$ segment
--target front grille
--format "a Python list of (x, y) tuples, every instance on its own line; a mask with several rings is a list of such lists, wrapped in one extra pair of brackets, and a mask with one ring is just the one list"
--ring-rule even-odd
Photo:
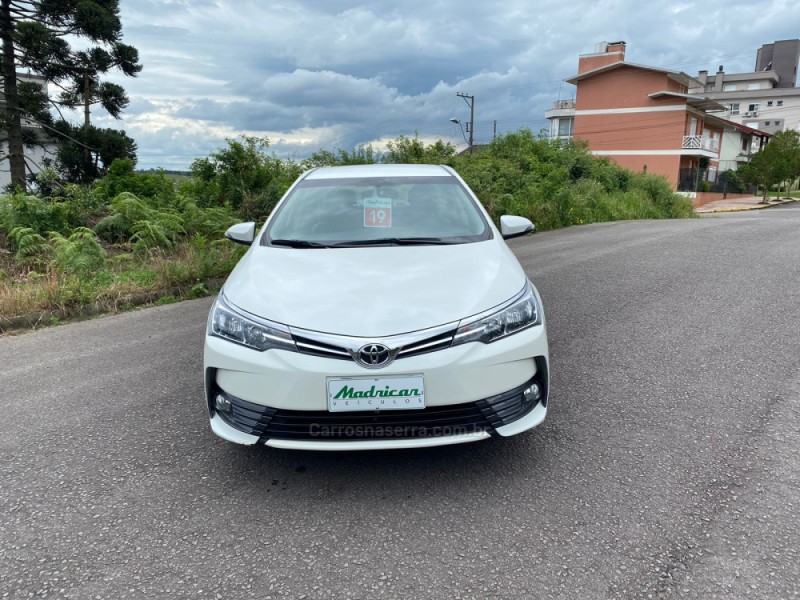
[(518, 387), (501, 394), (470, 403), (430, 407), (418, 410), (331, 413), (326, 411), (300, 411), (270, 408), (256, 404), (225, 394), (232, 406), (230, 413), (219, 413), (222, 419), (232, 426), (246, 433), (259, 436), (263, 441), (271, 439), (325, 441), (408, 439), (460, 435), (486, 432), (493, 434), (497, 428), (515, 421), (529, 413), (539, 403), (525, 401), (521, 392), (535, 382), (542, 386), (540, 374), (533, 379)]
[(354, 360), (346, 348), (332, 344), (325, 343), (320, 341), (305, 337), (293, 335), (298, 352), (322, 357), (346, 360)]
[(299, 353), (328, 358), (343, 360), (353, 360), (351, 352), (356, 352), (362, 347), (370, 343), (381, 343), (393, 349), (399, 349), (397, 359), (405, 358), (449, 348), (456, 332), (456, 327), (451, 325), (405, 334), (380, 338), (359, 338), (339, 336), (296, 329), (292, 329), (292, 335)]
[(452, 330), (442, 334), (402, 346), (398, 354), (397, 358), (404, 358), (444, 349), (450, 346), (456, 331)]
[(295, 440), (321, 440), (399, 439), (459, 435), (488, 431), (491, 427), (485, 416), (475, 404), (471, 404), (440, 407), (430, 407), (422, 410), (384, 411), (377, 413), (332, 413), (324, 411), (303, 411), (277, 410), (264, 433), (264, 437)]

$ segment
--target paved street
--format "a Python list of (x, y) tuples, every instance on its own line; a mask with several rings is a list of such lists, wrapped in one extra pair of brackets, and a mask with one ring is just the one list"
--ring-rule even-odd
[(583, 226), (510, 242), (544, 299), (551, 342), (553, 386), (550, 415), (540, 428), (515, 438), (437, 449), (374, 453), (321, 454), (243, 448), (223, 442), (210, 433), (202, 397), (201, 354), (208, 299), (155, 308), (0, 339), (0, 457), (0, 598), (379, 598), (796, 598), (800, 594), (800, 212), (796, 206), (670, 222), (632, 222)]

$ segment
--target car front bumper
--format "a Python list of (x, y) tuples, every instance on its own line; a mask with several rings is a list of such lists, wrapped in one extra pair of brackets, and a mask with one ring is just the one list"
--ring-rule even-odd
[[(489, 344), (471, 343), (397, 360), (381, 370), (368, 370), (349, 360), (326, 358), (281, 350), (255, 351), (212, 336), (205, 336), (206, 399), (213, 432), (227, 441), (248, 445), (261, 443), (272, 447), (317, 450), (356, 450), (423, 447), (471, 442), (491, 437), (514, 435), (538, 425), (546, 417), (549, 388), (548, 349), (545, 325), (541, 324)], [(332, 413), (327, 412), (327, 382), (329, 378), (404, 375), (424, 376), (426, 408), (420, 410)], [(233, 403), (234, 413), (219, 413), (213, 400), (221, 392)], [(534, 383), (541, 387), (541, 399), (527, 402), (522, 392)]]

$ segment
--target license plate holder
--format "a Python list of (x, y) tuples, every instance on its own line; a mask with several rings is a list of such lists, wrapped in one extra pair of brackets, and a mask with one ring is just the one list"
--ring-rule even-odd
[(424, 376), (420, 375), (399, 375), (395, 376), (327, 378), (327, 404), (329, 412), (378, 411), (385, 410), (417, 410), (425, 408)]

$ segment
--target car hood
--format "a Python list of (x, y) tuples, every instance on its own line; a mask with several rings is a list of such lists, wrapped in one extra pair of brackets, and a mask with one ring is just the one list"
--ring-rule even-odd
[(224, 294), (229, 301), (245, 311), (286, 325), (322, 332), (363, 337), (381, 337), (423, 329), (459, 320), (491, 308), (509, 299), (521, 290), (525, 282), (525, 275), (515, 257), (503, 242), (494, 239), (478, 243), (438, 246), (391, 246), (325, 249), (301, 249), (255, 246), (250, 249), (231, 274), (224, 286)]

